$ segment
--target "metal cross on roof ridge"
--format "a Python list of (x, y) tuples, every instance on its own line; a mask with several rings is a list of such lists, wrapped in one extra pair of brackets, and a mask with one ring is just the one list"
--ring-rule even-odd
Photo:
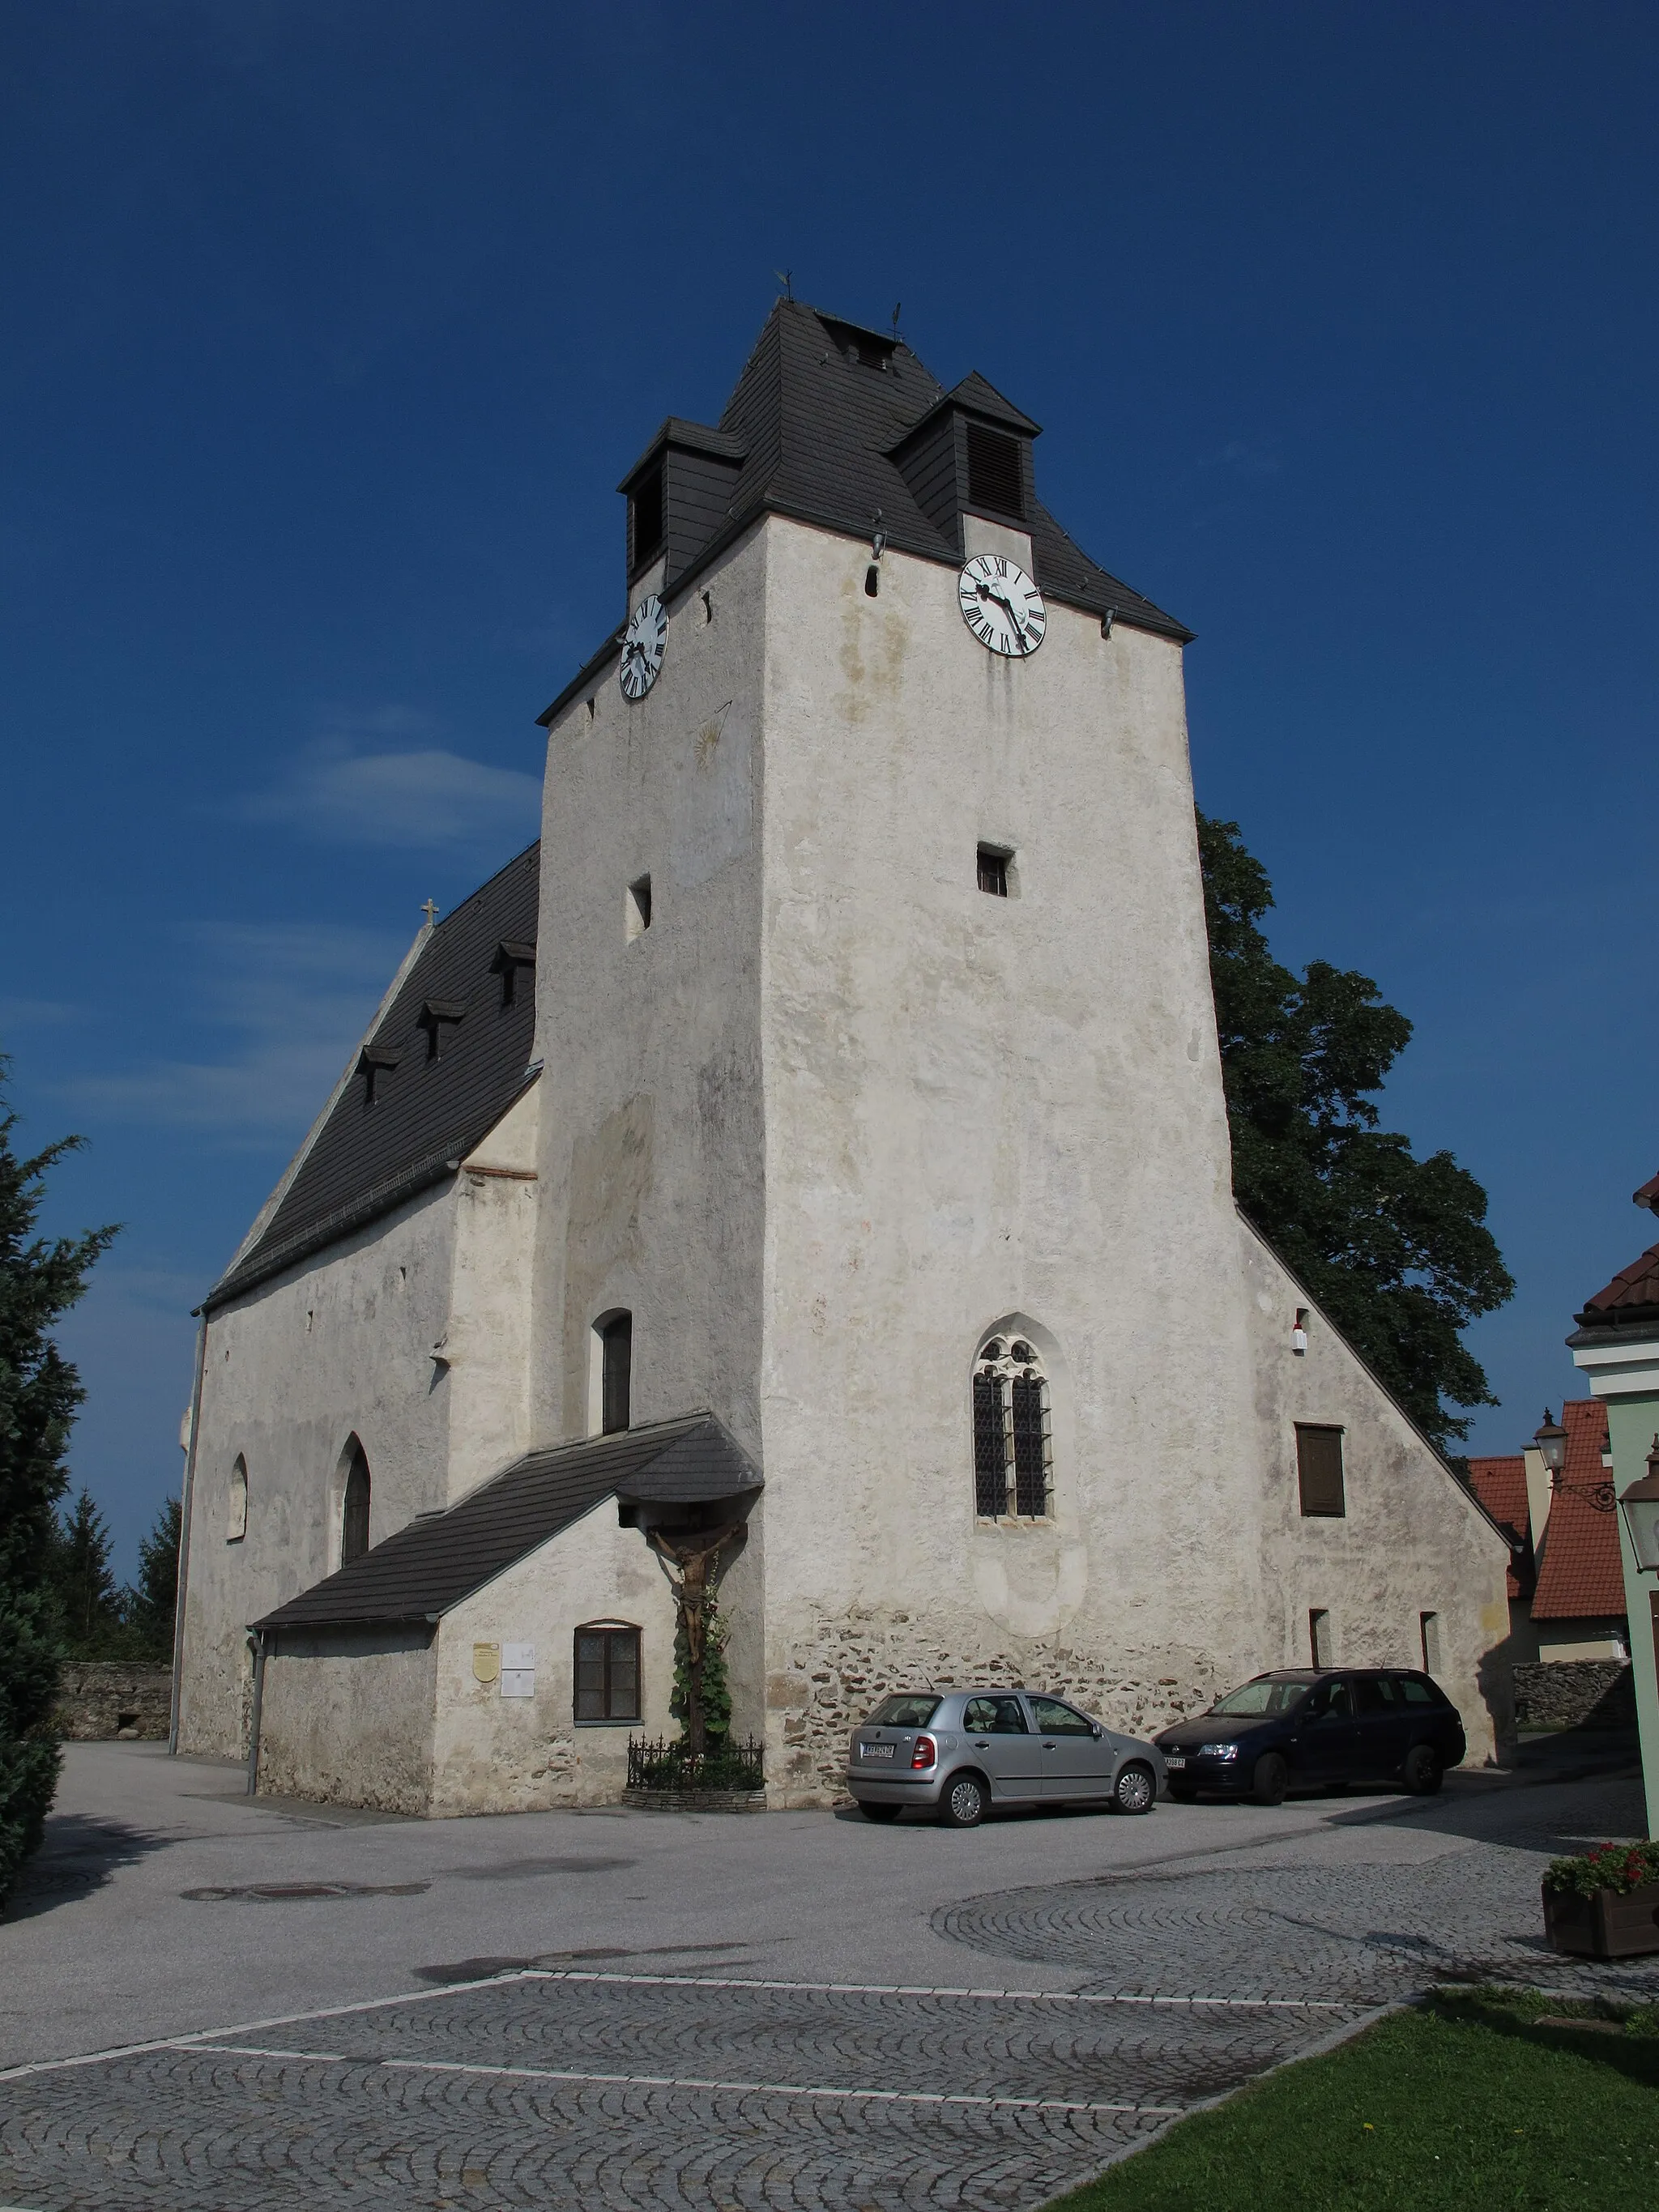
[(438, 908), (429, 896), (428, 900), (423, 902), (421, 909), (426, 917), (426, 923), (428, 927), (434, 926)]

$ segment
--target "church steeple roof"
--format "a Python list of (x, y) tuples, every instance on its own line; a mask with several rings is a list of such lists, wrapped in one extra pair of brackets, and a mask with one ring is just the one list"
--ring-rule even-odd
[[(879, 522), (889, 546), (943, 564), (962, 560), (957, 500), (924, 504), (896, 455), (933, 417), (952, 411), (994, 426), (1028, 445), (1041, 428), (975, 371), (947, 392), (902, 338), (848, 322), (794, 299), (776, 301), (714, 431), (729, 465), (721, 507), (708, 514), (701, 540), (671, 542), (664, 592), (672, 599), (763, 514), (774, 513), (866, 539)], [(1050, 599), (1184, 642), (1192, 635), (1180, 623), (1088, 557), (1034, 495), (1023, 523), (1031, 535), (1036, 582)], [(710, 429), (675, 417), (664, 425), (623, 483), (630, 486), (655, 453), (677, 445), (711, 451)], [(546, 724), (601, 671), (617, 648), (609, 638), (539, 719)]]

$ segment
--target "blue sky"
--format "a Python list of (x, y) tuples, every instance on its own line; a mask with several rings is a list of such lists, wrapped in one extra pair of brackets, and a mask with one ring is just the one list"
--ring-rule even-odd
[(1484, 1182), (1519, 1295), (1472, 1335), (1504, 1404), (1479, 1419), (1475, 1449), (1510, 1449), (1574, 1382), (1561, 1342), (1576, 1306), (1650, 1239), (1627, 1194), (1659, 1164), (1648, 879), (1654, 827), (1657, 13), (1650, 6), (1405, 5), (562, 8), (541, 1), (5, 0), (0, 94), (0, 586), (4, 815), (0, 1025), (27, 1141), (76, 1127), (90, 1144), (55, 1180), (52, 1225), (128, 1224), (64, 1335), (90, 1390), (72, 1462), (111, 1516), (124, 1567), (178, 1470), (197, 1302), (304, 1131), (431, 896), (446, 909), (535, 832), (542, 708), (619, 612), (622, 473), (667, 411), (713, 419), (788, 268), (801, 297), (904, 331), (947, 383), (977, 367), (1045, 426), (1036, 460), (1044, 496), (1094, 556), (1192, 625), (1188, 697), (1200, 802), (1239, 821), (1276, 883), (1275, 950), (1363, 967), (1418, 1025), (1383, 1107), (1422, 1152), (1448, 1146)]

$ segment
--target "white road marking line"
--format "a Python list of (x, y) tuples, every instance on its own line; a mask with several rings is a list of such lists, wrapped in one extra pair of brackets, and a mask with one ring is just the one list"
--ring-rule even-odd
[(662, 1986), (968, 1999), (976, 2001), (1245, 2008), (1352, 2009), (1360, 2001), (1085, 1992), (1031, 1990), (988, 1990), (921, 1985), (874, 1985), (680, 1975), (631, 1975), (589, 1970), (531, 1968), (514, 1978), (641, 1986)]
[(905, 2104), (951, 2105), (1060, 2112), (1103, 2112), (1174, 2118), (1185, 2109), (1118, 2101), (1087, 2101), (954, 2093), (915, 2092), (859, 2087), (728, 2081), (700, 2077), (676, 2077), (428, 2060), (401, 2057), (371, 2057), (315, 2052), (288, 2051), (227, 2044), (205, 2044), (195, 2039), (174, 2046), (186, 2055), (193, 2051), (363, 2066), (386, 2070), (398, 2069), (559, 2082), (781, 2095), (818, 2100), (852, 2100)]
[(343, 2005), (317, 2008), (124, 2044), (52, 2061), (25, 2063), (0, 2069), (1, 2082), (180, 2048), (188, 2044), (446, 1999), (461, 1993), (531, 1979), (620, 1984), (631, 1986), (677, 1986), (793, 1992), (964, 1998), (985, 2001), (1246, 2008), (1352, 2009), (1356, 2001), (1103, 1994), (1056, 1990), (977, 1990), (919, 1985), (871, 1985), (666, 1975), (624, 1975), (565, 1969), (526, 1968)]

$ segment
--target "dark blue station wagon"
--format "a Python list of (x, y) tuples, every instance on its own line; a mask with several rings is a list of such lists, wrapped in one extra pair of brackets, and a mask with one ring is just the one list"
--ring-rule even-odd
[(1459, 1712), (1430, 1677), (1419, 1672), (1383, 1668), (1336, 1670), (1279, 1670), (1259, 1675), (1217, 1700), (1206, 1713), (1172, 1725), (1153, 1739), (1164, 1757), (1169, 1792), (1176, 1800), (1193, 1800), (1201, 1794), (1249, 1797), (1259, 1804), (1278, 1804), (1292, 1788), (1340, 1788), (1352, 1782), (1390, 1785), (1422, 1796), (1437, 1791), (1447, 1768), (1461, 1763), (1467, 1747)]

